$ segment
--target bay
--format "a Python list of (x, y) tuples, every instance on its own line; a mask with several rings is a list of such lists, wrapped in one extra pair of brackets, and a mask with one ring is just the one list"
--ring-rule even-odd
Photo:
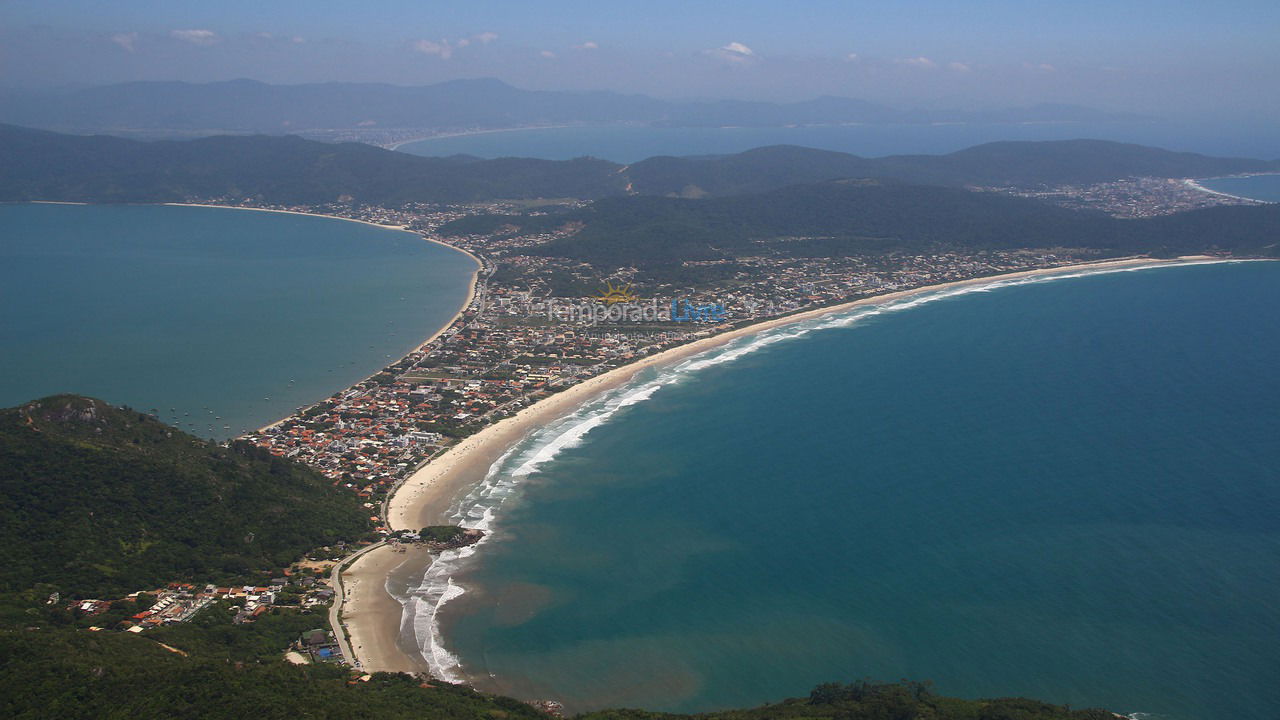
[(280, 213), (179, 206), (0, 204), (0, 405), (8, 406), (56, 393), (75, 392), (148, 411), (199, 436), (223, 439), (275, 420), (358, 381), (408, 352), (451, 319), (466, 297), (474, 262), (458, 251), (426, 242), (416, 234), (336, 219)]

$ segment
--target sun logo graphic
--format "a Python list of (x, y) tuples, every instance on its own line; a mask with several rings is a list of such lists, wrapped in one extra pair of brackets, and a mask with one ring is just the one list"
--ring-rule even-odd
[(632, 292), (631, 284), (624, 284), (615, 286), (610, 282), (606, 281), (606, 287), (598, 294), (598, 299), (607, 305), (613, 305), (619, 303), (633, 302), (639, 299), (637, 295)]

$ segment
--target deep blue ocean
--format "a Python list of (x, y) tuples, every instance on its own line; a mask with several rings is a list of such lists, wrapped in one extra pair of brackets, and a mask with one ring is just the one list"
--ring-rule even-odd
[(77, 392), (146, 411), (156, 408), (160, 418), (202, 437), (225, 438), (272, 421), (362, 379), (407, 352), (450, 319), (465, 298), (474, 262), (459, 252), (426, 242), (414, 234), (339, 220), (274, 213), (192, 207), (23, 204), (0, 207), (0, 406), (9, 406), (54, 393)]
[(657, 155), (679, 156), (735, 153), (762, 146), (790, 144), (873, 157), (895, 154), (944, 154), (987, 142), (1011, 140), (1039, 141), (1086, 138), (1129, 142), (1212, 155), (1280, 159), (1280, 130), (1276, 126), (1200, 125), (1143, 122), (1113, 122), (1109, 123), (1050, 123), (826, 126), (755, 128), (674, 128), (609, 125), (517, 130), (435, 138), (402, 145), (398, 149), (413, 154), (433, 156), (468, 154), (484, 158), (527, 157), (561, 160), (587, 155), (626, 164)]
[[(418, 592), (434, 603), (444, 595), (434, 664), (487, 690), (563, 701), (573, 710), (615, 705), (690, 712), (804, 696), (817, 683), (865, 678), (932, 680), (938, 693), (971, 697), (1019, 695), (1170, 720), (1275, 720), (1280, 707), (1280, 262), (1150, 269), (1019, 284), (876, 309), (772, 331), (640, 378), (526, 440), (457, 509), (459, 518), (494, 530), (470, 558), (444, 557)], [(413, 619), (422, 642), (434, 624), (426, 615)]]

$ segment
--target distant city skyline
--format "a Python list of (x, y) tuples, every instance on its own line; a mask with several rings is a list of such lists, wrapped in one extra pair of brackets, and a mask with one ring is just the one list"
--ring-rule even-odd
[(23, 87), (156, 80), (212, 81), (246, 78), (281, 84), (339, 81), (419, 85), (460, 78), (493, 77), (525, 89), (630, 91), (665, 98), (726, 98), (789, 101), (832, 95), (919, 106), (984, 107), (1056, 102), (1189, 119), (1263, 119), (1280, 109), (1280, 4), (1245, 0), (1225, 3), (1083, 2), (1068, 4), (987, 0), (961, 5), (931, 1), (884, 3), (810, 2), (797, 5), (758, 1), (641, 4), (478, 2), (463, 4), (385, 2), (366, 8), (322, 2), (225, 2), (202, 4), (139, 0), (109, 4), (77, 0), (53, 4), (24, 0), (0, 0), (0, 84)]

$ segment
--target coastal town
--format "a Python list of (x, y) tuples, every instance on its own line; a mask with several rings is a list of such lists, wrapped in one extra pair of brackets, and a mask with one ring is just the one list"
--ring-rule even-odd
[[(812, 258), (797, 258), (766, 252), (733, 260), (730, 281), (646, 286), (634, 268), (598, 268), (560, 258), (526, 254), (522, 249), (552, 241), (568, 232), (562, 228), (523, 238), (441, 232), (447, 224), (474, 214), (509, 212), (517, 208), (501, 203), (461, 206), (410, 205), (392, 209), (339, 203), (321, 206), (261, 206), (212, 200), (209, 204), (333, 216), (407, 230), (470, 254), (479, 263), (471, 295), (449, 325), (417, 349), (365, 379), (276, 423), (236, 439), (308, 465), (360, 499), (381, 541), (317, 548), (308, 557), (249, 584), (218, 585), (177, 582), (111, 599), (49, 597), (48, 605), (65, 610), (85, 630), (139, 633), (180, 625), (215, 613), (238, 625), (252, 625), (270, 614), (314, 615), (317, 628), (302, 632), (285, 652), (292, 663), (338, 663), (363, 672), (341, 619), (343, 565), (366, 550), (383, 549), (396, 553), (417, 546), (432, 554), (479, 541), (483, 532), (450, 527), (411, 529), (393, 527), (387, 520), (388, 497), (411, 475), (465, 438), (541, 400), (614, 369), (674, 347), (751, 324), (896, 291), (1006, 273), (1073, 264), (1092, 258), (1085, 252), (1023, 250)], [(595, 290), (584, 297), (556, 294), (568, 284)], [(704, 269), (728, 263), (700, 260), (687, 265)]]
[(212, 2), (0, 0), (0, 327), (0, 664), (2, 720), (1280, 720), (1280, 376), (1280, 3), (740, 2)]
[(1189, 179), (1141, 177), (1087, 185), (1066, 185), (1045, 189), (1029, 189), (1010, 187), (982, 188), (982, 190), (1038, 199), (1070, 209), (1096, 211), (1118, 218), (1148, 218), (1219, 206), (1256, 205), (1264, 204), (1259, 201), (1209, 191)]
[[(275, 206), (263, 208), (335, 216), (415, 231), (425, 238), (469, 252), (480, 264), (473, 295), (451, 324), (431, 341), (364, 380), (243, 438), (275, 454), (308, 464), (362, 499), (380, 533), (388, 533), (384, 503), (400, 482), (465, 437), (542, 399), (607, 371), (676, 346), (751, 323), (882, 294), (967, 279), (1097, 260), (1089, 251), (1022, 250), (826, 258), (794, 258), (762, 252), (756, 257), (735, 258), (728, 281), (677, 286), (670, 284), (638, 286), (635, 268), (597, 268), (553, 257), (524, 254), (520, 249), (551, 241), (566, 230), (518, 238), (481, 234), (451, 235), (440, 232), (445, 225), (468, 215), (511, 212), (510, 204), (439, 206), (417, 204), (388, 208), (337, 204), (320, 206)], [(645, 306), (654, 309), (639, 321), (563, 311), (577, 307)], [(561, 298), (553, 293), (565, 286), (597, 288), (594, 295)], [(714, 265), (722, 261), (686, 262), (686, 266)], [(703, 308), (703, 316), (689, 315), (685, 308)]]
[[(76, 600), (67, 608), (90, 630), (114, 629), (136, 632), (188, 622), (209, 607), (222, 607), (236, 624), (251, 624), (269, 612), (330, 613), (331, 628), (304, 631), (285, 653), (293, 663), (340, 663), (364, 672), (342, 619), (342, 565), (369, 550), (424, 546), (432, 553), (478, 541), (482, 533), (447, 526), (448, 539), (389, 523), (388, 501), (402, 483), (467, 437), (542, 400), (605, 373), (669, 349), (746, 326), (886, 294), (954, 282), (1111, 259), (1089, 250), (1062, 248), (853, 255), (824, 258), (795, 257), (764, 245), (752, 256), (684, 262), (702, 280), (679, 283), (653, 279), (634, 268), (595, 267), (583, 262), (528, 251), (574, 232), (564, 227), (523, 235), (455, 232), (452, 223), (471, 216), (530, 211), (520, 204), (431, 205), (418, 203), (389, 208), (348, 203), (286, 206), (233, 202), (225, 198), (208, 200), (207, 204), (330, 216), (406, 230), (469, 254), (478, 264), (470, 296), (449, 325), (414, 350), (360, 382), (236, 440), (308, 465), (360, 499), (381, 542), (318, 549), (312, 556), (259, 584), (226, 586), (175, 583), (115, 600)], [(1120, 217), (1159, 214), (1171, 203), (1188, 202), (1189, 184), (1164, 180), (1089, 189), (1057, 190), (1051, 201), (1101, 204)], [(778, 244), (810, 239), (782, 238)]]

